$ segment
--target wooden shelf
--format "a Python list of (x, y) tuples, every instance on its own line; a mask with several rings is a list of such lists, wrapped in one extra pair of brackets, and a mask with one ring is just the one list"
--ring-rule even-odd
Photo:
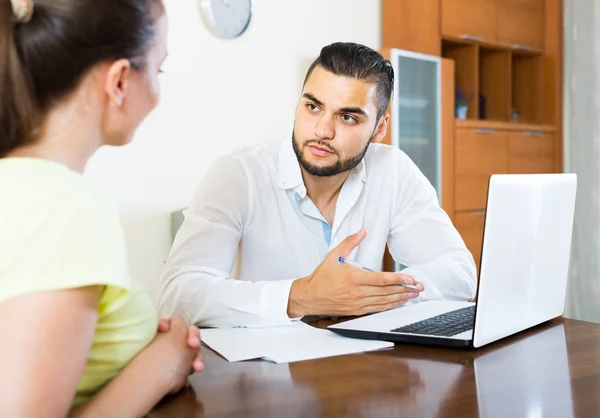
[(511, 106), (519, 113), (519, 121), (526, 123), (532, 123), (549, 122), (543, 121), (542, 108), (542, 103), (541, 68), (542, 57), (532, 56), (525, 56), (513, 54), (512, 59), (512, 102)]
[(544, 102), (545, 96), (543, 73), (543, 63), (547, 61), (544, 56), (532, 51), (515, 50), (481, 42), (463, 41), (453, 37), (446, 37), (442, 42), (442, 57), (455, 61), (455, 83), (457, 91), (468, 97), (468, 107), (467, 118), (471, 120), (484, 120), (506, 122), (514, 120), (526, 124), (556, 124), (547, 110), (548, 105)]
[(511, 51), (516, 54), (523, 55), (537, 56), (543, 54), (543, 50), (505, 43), (497, 42), (480, 41), (468, 38), (465, 38), (457, 36), (443, 35), (441, 40), (448, 43), (453, 43), (461, 45), (478, 45), (485, 48), (506, 51)]
[(456, 128), (469, 128), (492, 129), (515, 131), (531, 131), (550, 132), (554, 132), (556, 128), (552, 125), (532, 124), (499, 121), (479, 120), (473, 120), (465, 119), (467, 120), (456, 119), (455, 124)]
[(477, 97), (478, 87), (478, 75), (479, 49), (478, 45), (464, 44), (449, 42), (444, 42), (442, 45), (442, 54), (443, 58), (452, 59), (455, 63), (455, 87), (461, 90), (470, 97), (469, 102), (468, 118), (478, 119), (478, 101)]
[(486, 103), (485, 107), (479, 109), (479, 120), (488, 120), (509, 121), (511, 109), (511, 53), (507, 51), (484, 47), (480, 47), (479, 66), (479, 93)]

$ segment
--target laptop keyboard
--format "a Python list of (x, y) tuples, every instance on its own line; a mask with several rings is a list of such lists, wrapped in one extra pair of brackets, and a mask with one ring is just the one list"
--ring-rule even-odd
[(453, 336), (473, 328), (474, 327), (475, 305), (449, 312), (414, 323), (395, 329), (390, 332), (397, 332), (439, 336)]

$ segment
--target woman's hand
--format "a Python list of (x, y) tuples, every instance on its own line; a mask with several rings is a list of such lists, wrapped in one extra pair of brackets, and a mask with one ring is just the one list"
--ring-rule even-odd
[[(199, 349), (201, 344), (201, 340), (200, 333), (199, 329), (193, 325), (189, 325), (188, 328), (187, 343), (190, 348), (195, 348)], [(160, 333), (168, 332), (171, 326), (172, 317), (169, 318), (163, 318), (159, 319), (157, 331)], [(192, 365), (193, 372), (200, 372), (204, 369), (203, 359), (199, 350), (198, 353)]]
[(143, 354), (148, 357), (151, 357), (154, 367), (160, 368), (159, 372), (164, 378), (168, 386), (168, 393), (175, 393), (188, 384), (188, 375), (194, 372), (201, 372), (204, 366), (199, 350), (200, 344), (199, 330), (194, 326), (187, 326), (182, 318), (177, 316), (174, 316), (168, 320), (168, 324), (164, 321), (159, 321), (158, 332), (154, 339), (146, 349)]

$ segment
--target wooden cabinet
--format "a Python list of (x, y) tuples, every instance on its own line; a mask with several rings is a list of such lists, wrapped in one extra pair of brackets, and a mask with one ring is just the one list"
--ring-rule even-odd
[[(544, 50), (544, 28), (545, 24), (544, 5), (544, 0), (497, 0), (497, 18), (498, 40), (499, 42), (508, 44), (519, 49), (527, 49)], [(450, 4), (454, 1), (450, 0)]]
[(441, 32), (444, 37), (457, 37), (490, 43), (506, 44), (517, 49), (534, 50), (544, 50), (545, 22), (545, 15), (544, 0), (440, 0), (441, 6)]
[(460, 128), (456, 130), (455, 147), (455, 211), (467, 211), (484, 210), (486, 207), (489, 178), (492, 174), (502, 174), (506, 173), (519, 174), (546, 173), (557, 172), (554, 166), (555, 154), (554, 133), (534, 130), (510, 130), (479, 128)]
[(509, 172), (515, 174), (546, 173), (550, 173), (555, 172), (554, 167), (554, 135), (551, 133), (546, 133), (538, 131), (524, 131), (520, 132), (509, 132)]
[(440, 55), (441, 46), (440, 39), (440, 0), (382, 0), (382, 19), (383, 23), (382, 40), (383, 48), (397, 48), (434, 55)]
[(497, 0), (440, 0), (441, 5), (442, 35), (489, 42), (494, 42), (497, 37)]
[(455, 172), (455, 203), (454, 224), (474, 258), (479, 271), (489, 178), (493, 174), (501, 174), (505, 173), (518, 174), (549, 173), (556, 171), (554, 167), (555, 141), (553, 131), (516, 129), (505, 123), (501, 129), (461, 128), (456, 129)]
[(382, 0), (382, 38), (384, 48), (394, 48), (441, 56), (444, 61), (452, 61), (453, 74), (442, 74), (442, 122), (441, 126), (442, 204), (465, 241), (479, 267), (489, 179), (492, 174), (515, 173), (545, 173), (562, 171), (562, 107), (563, 55), (562, 42), (563, 0)]
[(455, 226), (463, 239), (467, 248), (471, 253), (479, 270), (482, 248), (482, 243), (485, 215), (485, 210), (461, 213), (457, 213), (455, 219)]
[(455, 207), (456, 211), (477, 210), (483, 210), (486, 206), (488, 185), (491, 174), (508, 172), (508, 140), (506, 132), (493, 129), (480, 129), (457, 129), (456, 138), (455, 167)]
[[(382, 0), (382, 39), (384, 48), (402, 49), (441, 56), (455, 61), (456, 73), (455, 80), (457, 91), (457, 118), (466, 118), (472, 120), (482, 120), (558, 126), (561, 122), (562, 50), (562, 0)], [(557, 130), (557, 142), (561, 141)]]

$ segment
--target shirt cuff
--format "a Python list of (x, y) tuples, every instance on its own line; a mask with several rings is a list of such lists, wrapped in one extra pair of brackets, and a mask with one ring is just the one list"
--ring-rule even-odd
[(292, 284), (296, 279), (289, 279), (287, 280), (281, 280), (268, 283), (269, 286), (265, 287), (263, 295), (263, 308), (266, 312), (266, 317), (270, 318), (270, 322), (272, 321), (277, 324), (284, 324), (299, 320), (303, 317), (290, 318), (287, 313), (290, 292)]
[(411, 303), (415, 303), (432, 300), (444, 300), (444, 297), (440, 293), (438, 289), (429, 279), (425, 274), (416, 269), (410, 268), (406, 268), (399, 273), (411, 275), (416, 281), (422, 283), (424, 287), (424, 291), (420, 293), (418, 297), (410, 300)]

